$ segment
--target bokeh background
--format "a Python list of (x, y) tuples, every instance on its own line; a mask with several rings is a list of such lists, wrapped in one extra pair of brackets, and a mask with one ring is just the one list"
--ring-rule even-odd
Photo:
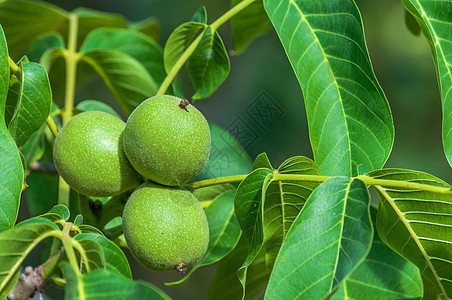
[[(440, 98), (432, 56), (427, 43), (423, 37), (413, 35), (405, 25), (405, 13), (401, 1), (385, 0), (357, 0), (363, 19), (368, 47), (376, 75), (389, 101), (393, 114), (396, 132), (393, 150), (386, 166), (420, 170), (433, 174), (448, 182), (452, 182), (452, 171), (444, 156), (441, 139), (441, 111)], [(252, 133), (252, 142), (243, 145), (252, 159), (262, 152), (267, 153), (273, 165), (277, 166), (290, 156), (303, 155), (312, 158), (302, 92), (275, 31), (271, 31), (255, 40), (243, 54), (230, 57), (231, 69), (229, 76), (223, 84), (211, 97), (196, 102), (196, 106), (204, 113), (207, 119), (225, 128), (231, 128), (240, 117)], [(194, 12), (202, 5), (207, 6), (208, 22), (212, 22), (230, 7), (230, 0), (194, 0), (188, 1), (166, 0), (141, 0), (119, 1), (95, 0), (61, 1), (48, 1), (68, 10), (81, 6), (124, 15), (128, 20), (137, 21), (154, 15), (160, 22), (160, 34), (159, 41), (162, 46), (170, 34), (178, 25), (189, 20)], [(167, 287), (162, 283), (180, 279), (181, 275), (173, 273), (154, 273), (140, 266), (128, 253), (132, 267), (134, 278), (141, 279), (154, 283), (176, 299), (206, 299), (209, 284), (213, 277), (216, 265), (197, 271), (185, 286)], [(265, 127), (260, 127), (244, 112), (263, 95), (277, 105), (281, 112), (267, 119)], [(114, 99), (99, 78), (94, 77), (94, 83), (80, 87), (76, 92), (76, 102), (86, 99), (98, 99), (114, 104)], [(233, 50), (231, 33), (228, 22), (219, 29), (227, 50)], [(189, 98), (194, 93), (184, 70), (181, 75), (185, 96)], [(58, 298), (62, 295), (54, 291), (49, 293), (50, 297)]]

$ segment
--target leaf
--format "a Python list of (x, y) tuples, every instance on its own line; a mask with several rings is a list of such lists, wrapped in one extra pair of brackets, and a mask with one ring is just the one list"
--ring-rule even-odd
[(145, 19), (137, 22), (129, 22), (129, 28), (136, 30), (136, 31), (144, 33), (155, 41), (158, 41), (160, 29), (160, 26), (158, 20), (154, 17), (149, 17)]
[(420, 35), (421, 31), (421, 30), (415, 18), (406, 10), (405, 11), (405, 23), (408, 29), (412, 34), (416, 36)]
[[(8, 91), (9, 75), (8, 49), (3, 31), (0, 26), (0, 146), (0, 225), (0, 232), (13, 227), (17, 217), (24, 176), (22, 163), (18, 149), (13, 139), (9, 133), (5, 123), (5, 114), (6, 100)], [(3, 13), (0, 5), (0, 16)]]
[(180, 25), (172, 32), (167, 41), (164, 48), (164, 64), (167, 74), (171, 71), (176, 63), (190, 44), (200, 30), (205, 28), (207, 26), (205, 24), (193, 22), (188, 22)]
[(190, 22), (194, 22), (198, 23), (207, 24), (207, 13), (206, 8), (205, 6), (201, 6), (195, 13), (190, 20)]
[[(366, 300), (376, 300), (383, 299), (387, 300), (396, 299), (422, 299), (423, 291), (422, 279), (416, 266), (406, 260), (393, 251), (385, 244), (380, 239), (375, 230), (371, 250), (367, 257), (349, 277), (343, 281), (338, 290), (332, 296), (331, 300), (348, 299), (359, 299), (365, 295)], [(372, 224), (376, 227), (377, 209), (371, 206)]]
[(166, 285), (179, 285), (185, 283), (193, 272), (200, 267), (212, 264), (220, 260), (226, 256), (236, 247), (241, 235), (241, 230), (234, 212), (234, 191), (229, 191), (216, 197), (212, 203), (205, 210), (209, 226), (209, 244), (206, 252), (199, 262), (198, 261), (184, 278), (176, 282), (171, 283)]
[(90, 272), (94, 270), (101, 269), (105, 269), (106, 267), (105, 254), (104, 256), (103, 248), (98, 242), (92, 239), (85, 237), (86, 233), (82, 233), (75, 236), (72, 241), (72, 246), (78, 251), (86, 269), (86, 272)]
[(132, 280), (132, 275), (130, 267), (128, 263), (127, 259), (121, 249), (114, 243), (108, 239), (101, 235), (94, 233), (83, 233), (76, 236), (78, 241), (89, 239), (99, 244), (102, 248), (103, 253), (105, 258), (105, 269), (113, 273), (119, 274)]
[(66, 221), (68, 220), (70, 216), (70, 211), (65, 205), (59, 204), (57, 205), (56, 205), (48, 212), (39, 216), (39, 217), (47, 219), (53, 222), (62, 221)]
[(451, 5), (449, 1), (406, 0), (402, 0), (407, 10), (411, 13), (418, 23), (431, 48), (434, 58), (441, 95), (443, 113), (442, 132), (443, 144), (445, 153), (450, 166), (452, 166), (452, 47), (451, 49), (452, 37)]
[(94, 50), (83, 53), (80, 57), (81, 60), (87, 63), (98, 73), (110, 90), (120, 105), (126, 115), (130, 115), (134, 108), (147, 98), (155, 94), (157, 90), (157, 86), (155, 82), (140, 62), (128, 55), (116, 50), (102, 49), (104, 50)]
[(28, 255), (39, 242), (49, 237), (56, 237), (61, 238), (63, 233), (58, 228), (55, 224), (47, 220), (39, 218), (39, 221), (29, 224), (22, 225), (11, 230), (5, 231), (0, 233), (0, 243), (3, 247), (0, 247), (0, 292), (2, 291), (14, 275), (27, 255)]
[(38, 63), (45, 52), (52, 48), (52, 50), (63, 49), (65, 46), (64, 39), (60, 34), (56, 33), (47, 33), (35, 39), (27, 51), (27, 56), (30, 61)]
[(267, 299), (292, 299), (296, 298), (311, 299), (322, 299), (335, 289), (365, 258), (369, 252), (371, 245), (373, 233), (369, 210), (370, 198), (366, 185), (359, 180), (345, 177), (334, 177), (324, 182), (312, 193), (298, 216), (293, 223), (289, 231), (278, 255), (271, 275), (265, 297)]
[(106, 49), (117, 50), (125, 54), (127, 54), (142, 64), (156, 83), (158, 86), (162, 83), (166, 76), (166, 73), (163, 62), (163, 51), (159, 45), (153, 40), (144, 34), (129, 29), (111, 28), (101, 28), (94, 30), (88, 35), (79, 52), (84, 53), (93, 50)]
[[(279, 181), (271, 183), (266, 192), (264, 208), (264, 240), (266, 251), (266, 256), (267, 272), (270, 273), (281, 246), (286, 236), (288, 231), (311, 193), (320, 185), (316, 182), (288, 181)], [(284, 161), (277, 170), (278, 174), (320, 175), (320, 171), (317, 165), (309, 158), (300, 156), (295, 156)]]
[(254, 161), (252, 169), (254, 170), (260, 168), (266, 168), (272, 170), (273, 170), (273, 168), (270, 162), (266, 153), (265, 152), (260, 154), (259, 154)]
[(76, 108), (82, 111), (100, 111), (108, 113), (116, 117), (121, 119), (120, 115), (115, 111), (112, 107), (105, 103), (97, 100), (84, 100), (77, 104)]
[(22, 65), (22, 68), (19, 93), (14, 114), (9, 124), (9, 130), (16, 142), (17, 146), (22, 146), (34, 132), (38, 130), (45, 122), (50, 113), (52, 101), (52, 94), (49, 81), (46, 70), (39, 64), (32, 62), (28, 62)]
[(208, 26), (204, 31), (200, 42), (193, 53), (187, 61), (187, 70), (196, 92), (192, 97), (194, 99), (202, 99), (211, 95), (222, 83), (226, 78), (230, 69), (230, 64), (228, 55), (223, 43), (218, 33)]
[(200, 202), (205, 201), (212, 201), (216, 198), (230, 191), (235, 191), (235, 187), (230, 184), (217, 184), (219, 185), (215, 185), (197, 189), (191, 192), (193, 193), (193, 194)]
[(357, 176), (357, 165), (362, 164), (371, 171), (382, 167), (389, 155), (393, 145), (394, 133), (390, 108), (383, 92), (374, 74), (365, 42), (360, 14), (354, 2), (346, 0), (301, 1), (297, 0), (264, 0), (264, 6), (279, 36), (303, 91), (309, 127), (309, 134), (315, 160), (323, 175)]
[(150, 284), (138, 281), (132, 281), (116, 273), (113, 273), (106, 270), (96, 270), (78, 277), (69, 265), (65, 264), (63, 267), (63, 272), (67, 282), (64, 299), (71, 300), (84, 299), (82, 300), (107, 299), (163, 299), (167, 300), (171, 299), (162, 291)]
[[(375, 186), (380, 198), (377, 221), (377, 227), (381, 239), (395, 251), (417, 266), (421, 271), (422, 275), (434, 285), (443, 298), (452, 297), (452, 235), (450, 230), (452, 223), (452, 196), (450, 195), (404, 188), (378, 186)], [(386, 169), (370, 173), (366, 176), (377, 179), (398, 180), (408, 181), (412, 183), (421, 183), (433, 186), (451, 188), (448, 184), (429, 174), (417, 171), (397, 169)]]
[(12, 58), (16, 60), (23, 56), (26, 50), (35, 38), (42, 34), (57, 30), (61, 23), (65, 21), (67, 17), (67, 12), (53, 5), (43, 2), (20, 0), (7, 0), (0, 2), (0, 23), (4, 28)]
[[(267, 32), (271, 29), (271, 24), (264, 9), (263, 1), (255, 1), (242, 10), (231, 18), (231, 25), (234, 48), (234, 54), (241, 54), (255, 38)], [(244, 0), (231, 0), (231, 6), (233, 7)]]
[(263, 208), (266, 190), (271, 181), (273, 174), (271, 170), (265, 169), (257, 169), (248, 175), (240, 184), (237, 189), (234, 201), (234, 209), (241, 228), (248, 241), (249, 246), (248, 253), (242, 265), (237, 272), (237, 275), (243, 287), (243, 295), (244, 295), (248, 268), (261, 250), (264, 238), (263, 227)]
[[(223, 300), (238, 299), (242, 298), (243, 292), (243, 288), (236, 274), (237, 269), (239, 268), (247, 255), (248, 249), (246, 239), (243, 235), (238, 244), (234, 250), (220, 262), (217, 268), (215, 276), (209, 288), (208, 299), (215, 300)], [(265, 271), (265, 254), (262, 249), (252, 264), (248, 268), (244, 299), (262, 299), (269, 276)]]
[(74, 225), (75, 226), (79, 226), (83, 224), (83, 216), (80, 214), (78, 214), (75, 218), (73, 223)]
[(41, 159), (44, 154), (45, 150), (45, 145), (43, 137), (44, 137), (43, 132), (46, 125), (44, 124), (40, 129), (32, 134), (25, 144), (21, 147), (20, 151), (24, 157), (27, 166), (29, 166), (33, 163)]
[(211, 153), (206, 165), (195, 179), (196, 180), (200, 180), (218, 177), (229, 176), (243, 174), (248, 174), (252, 168), (252, 162), (244, 149), (240, 145), (235, 138), (226, 131), (217, 125), (209, 123), (211, 138)]

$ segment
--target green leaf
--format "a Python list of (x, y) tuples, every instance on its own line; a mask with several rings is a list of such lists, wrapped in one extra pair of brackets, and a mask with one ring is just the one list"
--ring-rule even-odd
[(60, 204), (54, 206), (51, 210), (46, 213), (39, 216), (39, 217), (47, 219), (53, 222), (60, 221), (66, 221), (68, 220), (70, 216), (70, 212), (68, 208), (64, 205)]
[(183, 279), (167, 285), (179, 285), (185, 283), (193, 272), (200, 267), (212, 264), (220, 260), (230, 253), (236, 246), (241, 236), (241, 230), (234, 212), (234, 191), (229, 191), (216, 197), (213, 201), (205, 210), (209, 226), (209, 243), (208, 248), (201, 260), (196, 263), (190, 271)]
[[(443, 298), (452, 297), (452, 236), (451, 232), (452, 220), (452, 196), (444, 194), (404, 188), (375, 186), (380, 198), (377, 222), (378, 231), (381, 239), (395, 251), (416, 265), (421, 271), (422, 275), (434, 285)], [(386, 169), (369, 173), (367, 176), (377, 179), (398, 180), (427, 184), (433, 186), (451, 188), (448, 184), (429, 174), (417, 171), (397, 169)]]
[(273, 170), (273, 168), (270, 162), (266, 153), (260, 153), (256, 158), (253, 164), (253, 165), (252, 169), (254, 170), (260, 168), (266, 168), (272, 170)]
[(80, 214), (78, 214), (75, 218), (73, 223), (74, 225), (75, 226), (79, 226), (83, 224), (83, 216)]
[(270, 183), (273, 176), (273, 171), (266, 169), (256, 169), (245, 178), (240, 184), (237, 189), (234, 201), (234, 209), (241, 228), (248, 241), (249, 245), (248, 253), (242, 265), (237, 272), (237, 275), (243, 287), (243, 294), (244, 296), (248, 268), (255, 259), (260, 251), (262, 247), (264, 239), (263, 226), (263, 208), (266, 190)]
[(63, 233), (58, 228), (56, 225), (47, 220), (39, 218), (34, 218), (39, 220), (30, 224), (26, 224), (15, 228), (11, 230), (5, 231), (0, 233), (0, 243), (3, 247), (0, 247), (0, 292), (4, 289), (7, 284), (11, 280), (25, 258), (39, 242), (49, 237), (56, 237), (61, 238)]
[(197, 189), (191, 192), (193, 193), (193, 194), (200, 202), (205, 201), (212, 201), (216, 198), (230, 191), (235, 191), (235, 187), (230, 184), (217, 184), (219, 185), (215, 185)]
[(446, 157), (452, 167), (452, 46), (452, 39), (451, 5), (449, 1), (406, 0), (402, 0), (407, 10), (412, 14), (419, 24), (431, 48), (434, 58), (441, 95), (443, 112), (442, 131), (443, 144)]
[(209, 96), (221, 85), (228, 75), (230, 68), (229, 58), (226, 50), (218, 32), (214, 32), (209, 25), (204, 31), (200, 42), (193, 53), (187, 61), (187, 70), (196, 92), (192, 97), (194, 99), (202, 99)]
[(63, 37), (57, 33), (47, 33), (35, 39), (31, 45), (28, 49), (26, 54), (30, 61), (38, 63), (45, 52), (50, 49), (64, 49), (65, 45)]
[[(385, 244), (381, 240), (378, 235), (377, 231), (374, 231), (373, 241), (371, 250), (366, 258), (353, 272), (348, 278), (343, 281), (339, 288), (332, 296), (331, 300), (348, 299), (360, 299), (365, 295), (366, 300), (378, 300), (383, 299), (387, 300), (398, 299), (422, 299), (423, 291), (422, 279), (416, 266), (406, 260), (393, 251)], [(371, 206), (372, 224), (376, 227), (377, 209)]]
[(167, 41), (164, 48), (164, 64), (167, 74), (171, 71), (176, 63), (182, 55), (184, 51), (188, 48), (190, 44), (200, 30), (205, 28), (207, 26), (205, 24), (193, 22), (188, 22), (180, 25), (172, 32)]
[(218, 177), (229, 176), (243, 174), (248, 174), (252, 168), (252, 162), (244, 149), (240, 145), (235, 138), (226, 131), (217, 125), (210, 123), (209, 124), (211, 135), (211, 153), (206, 165), (195, 179), (195, 181), (200, 180)]
[(52, 101), (52, 94), (49, 81), (46, 70), (39, 64), (32, 62), (28, 62), (22, 65), (22, 68), (19, 93), (14, 114), (9, 124), (9, 130), (16, 142), (17, 146), (22, 146), (34, 132), (38, 130), (45, 122), (50, 112)]
[[(267, 272), (270, 273), (281, 245), (286, 237), (287, 233), (309, 196), (320, 184), (316, 182), (288, 181), (280, 181), (271, 183), (266, 192), (264, 208), (264, 240), (266, 251)], [(317, 165), (309, 158), (300, 156), (296, 156), (288, 159), (281, 164), (276, 171), (280, 174), (320, 175), (320, 171)]]
[(292, 299), (296, 298), (313, 299), (322, 299), (333, 291), (365, 258), (369, 252), (371, 245), (373, 233), (369, 209), (370, 197), (365, 184), (359, 180), (346, 177), (334, 177), (321, 184), (311, 195), (298, 216), (293, 223), (280, 250), (271, 275), (265, 297), (267, 299)]
[[(220, 300), (241, 299), (243, 295), (243, 288), (241, 283), (237, 277), (236, 272), (246, 257), (248, 252), (248, 246), (245, 238), (243, 235), (238, 244), (234, 250), (220, 262), (217, 268), (215, 276), (209, 288), (208, 299), (211, 300)], [(262, 299), (269, 276), (265, 270), (265, 254), (262, 249), (253, 262), (248, 268), (244, 299)]]
[(67, 12), (53, 5), (44, 2), (21, 0), (8, 0), (0, 2), (0, 23), (4, 28), (12, 58), (16, 60), (23, 56), (30, 45), (35, 38), (47, 32), (56, 31), (61, 24), (67, 19)]
[(167, 300), (172, 299), (163, 292), (154, 286), (143, 282), (130, 280), (116, 273), (110, 272), (106, 270), (96, 270), (78, 277), (72, 268), (68, 264), (64, 264), (63, 270), (67, 283), (65, 291), (65, 299), (70, 300), (82, 300), (119, 299), (163, 299)]
[[(10, 76), (9, 72), (8, 49), (3, 31), (0, 26), (0, 146), (0, 210), (0, 232), (13, 227), (17, 217), (21, 192), (22, 188), (24, 175), (22, 163), (18, 149), (5, 124), (5, 113), (6, 101), (8, 90), (8, 85)], [(3, 13), (0, 5), (0, 15)]]
[(94, 241), (99, 244), (102, 248), (105, 259), (105, 269), (114, 273), (117, 273), (128, 278), (132, 279), (132, 275), (130, 267), (128, 263), (127, 259), (121, 249), (114, 243), (108, 239), (101, 235), (94, 233), (81, 233), (83, 234), (78, 234), (76, 240), (80, 241), (88, 239)]
[(190, 22), (194, 22), (198, 23), (207, 24), (207, 13), (206, 8), (205, 6), (201, 6), (195, 13), (190, 20)]
[(80, 110), (81, 111), (100, 111), (108, 113), (112, 115), (121, 119), (120, 115), (115, 111), (112, 107), (105, 103), (97, 100), (84, 100), (77, 104), (76, 108)]
[(18, 281), (19, 279), (20, 274), (20, 270), (18, 269), (11, 279), (9, 281), (5, 287), (1, 290), (0, 291), (0, 299), (6, 299), (11, 290), (12, 290)]
[(26, 165), (29, 166), (33, 163), (41, 159), (45, 152), (44, 131), (47, 124), (43, 124), (40, 129), (32, 134), (25, 144), (21, 147), (20, 151), (23, 155), (25, 159)]
[(83, 53), (80, 57), (81, 60), (87, 63), (99, 74), (118, 102), (126, 115), (130, 115), (134, 108), (147, 98), (155, 94), (157, 90), (156, 82), (152, 78), (140, 62), (128, 55), (116, 50), (102, 49), (104, 50), (94, 50)]
[(347, 0), (332, 1), (328, 0), (314, 1), (286, 0), (264, 0), (265, 8), (279, 36), (303, 91), (309, 126), (309, 134), (315, 160), (323, 175), (357, 176), (357, 165), (362, 164), (370, 171), (381, 168), (386, 161), (392, 148), (394, 137), (394, 130), (389, 105), (373, 71), (364, 37), (363, 28), (360, 14), (354, 2)]
[(158, 20), (154, 17), (149, 17), (145, 19), (137, 22), (130, 22), (129, 25), (130, 28), (143, 33), (145, 34), (151, 38), (155, 41), (158, 41), (160, 29), (160, 26)]
[[(264, 9), (263, 1), (255, 1), (242, 10), (231, 18), (231, 27), (235, 54), (241, 54), (255, 38), (267, 32), (271, 29), (271, 24)], [(232, 0), (231, 3), (232, 7), (243, 1), (244, 0)]]
[(156, 83), (158, 86), (162, 83), (166, 76), (166, 73), (163, 62), (163, 52), (160, 46), (153, 40), (144, 34), (129, 29), (109, 28), (101, 28), (94, 30), (88, 35), (79, 52), (84, 53), (93, 50), (108, 49), (120, 51), (130, 56), (142, 64)]
[(101, 269), (105, 269), (106, 267), (105, 255), (103, 251), (103, 247), (99, 243), (93, 239), (90, 239), (90, 237), (86, 237), (86, 235), (91, 233), (82, 233), (76, 235), (73, 239), (72, 244), (74, 248), (78, 251), (83, 262), (87, 272), (90, 272), (94, 270)]

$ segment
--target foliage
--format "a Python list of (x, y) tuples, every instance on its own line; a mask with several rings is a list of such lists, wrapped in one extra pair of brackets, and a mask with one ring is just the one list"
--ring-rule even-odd
[[(157, 286), (133, 280), (129, 263), (121, 247), (125, 247), (120, 216), (131, 191), (112, 197), (99, 198), (76, 194), (56, 173), (52, 159), (52, 146), (59, 129), (73, 116), (84, 111), (103, 111), (116, 116), (127, 116), (149, 96), (166, 94), (185, 96), (177, 77), (184, 64), (194, 91), (193, 100), (209, 98), (226, 79), (233, 66), (218, 29), (230, 19), (235, 54), (243, 53), (255, 38), (275, 29), (302, 90), (314, 159), (301, 156), (290, 157), (275, 169), (264, 152), (252, 162), (241, 145), (228, 130), (210, 123), (212, 153), (207, 164), (194, 181), (184, 185), (203, 204), (209, 225), (210, 240), (206, 254), (183, 278), (167, 285), (185, 284), (197, 269), (218, 263), (217, 273), (209, 289), (209, 298), (322, 299), (351, 299), (366, 295), (366, 299), (422, 299), (424, 287), (423, 279), (428, 280), (442, 300), (452, 298), (452, 189), (450, 184), (430, 174), (414, 170), (383, 168), (394, 145), (395, 131), (390, 105), (375, 75), (368, 51), (360, 12), (354, 0), (232, 0), (231, 9), (209, 24), (206, 7), (202, 7), (186, 22), (176, 27), (162, 47), (156, 40), (158, 25), (153, 17), (134, 24), (119, 15), (80, 8), (70, 12), (46, 3), (28, 0), (5, 0), (0, 3), (0, 227), (0, 299), (15, 295), (23, 286), (24, 276), (19, 277), (24, 261), (37, 245), (48, 242), (52, 245), (44, 260), (36, 263), (44, 283), (65, 289), (65, 299), (136, 298), (169, 299)], [(442, 107), (442, 138), (445, 157), (452, 167), (452, 5), (449, 1), (402, 0), (407, 12), (407, 22), (411, 32), (421, 30), (431, 49), (436, 69)], [(98, 74), (117, 102), (120, 113), (102, 99), (74, 103), (76, 87), (93, 78), (86, 75), (88, 67)], [(21, 194), (25, 195), (32, 217), (17, 224)], [(375, 189), (379, 197), (377, 208), (371, 205), (370, 186)], [(63, 92), (64, 100), (54, 98)]]

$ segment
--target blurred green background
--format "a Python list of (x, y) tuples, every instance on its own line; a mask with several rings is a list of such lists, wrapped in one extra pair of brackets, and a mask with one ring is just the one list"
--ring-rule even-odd
[[(433, 174), (448, 182), (452, 182), (452, 172), (444, 156), (441, 139), (441, 110), (440, 99), (432, 55), (425, 39), (409, 32), (405, 24), (404, 9), (401, 1), (381, 0), (358, 0), (357, 4), (362, 12), (368, 46), (375, 72), (388, 99), (393, 113), (396, 133), (394, 147), (386, 166), (420, 170)], [(301, 90), (283, 49), (274, 31), (255, 40), (242, 55), (230, 57), (231, 71), (226, 81), (210, 98), (198, 101), (196, 105), (209, 120), (227, 128), (233, 127), (239, 118), (246, 128), (244, 146), (252, 159), (262, 152), (266, 152), (275, 167), (290, 156), (301, 155), (312, 157)], [(163, 45), (171, 32), (180, 24), (189, 20), (194, 12), (202, 5), (207, 6), (208, 22), (212, 22), (229, 8), (230, 0), (194, 0), (190, 1), (158, 0), (107, 1), (103, 0), (54, 1), (50, 1), (68, 10), (81, 6), (124, 15), (128, 20), (135, 21), (154, 16), (159, 20), (161, 28), (159, 42)], [(154, 283), (176, 299), (205, 299), (209, 283), (213, 278), (215, 265), (198, 271), (185, 286), (177, 287), (165, 287), (163, 283), (179, 279), (181, 275), (175, 273), (157, 273), (149, 271), (139, 265), (130, 257), (134, 277)], [(266, 120), (265, 127), (260, 127), (245, 111), (257, 99), (261, 99), (263, 92), (282, 112)], [(97, 77), (95, 83), (78, 88), (75, 100), (96, 99), (114, 103), (113, 97)], [(228, 22), (219, 29), (227, 50), (233, 50), (230, 27)], [(182, 72), (183, 89), (187, 98), (194, 94), (186, 73)]]

